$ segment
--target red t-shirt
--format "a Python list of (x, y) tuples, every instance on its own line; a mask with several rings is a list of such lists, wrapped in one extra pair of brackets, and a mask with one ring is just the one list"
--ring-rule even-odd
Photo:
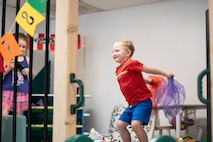
[(129, 59), (127, 60), (119, 66), (117, 67), (116, 72), (117, 79), (119, 83), (120, 87), (121, 90), (125, 98), (129, 105), (132, 105), (138, 102), (151, 98), (151, 93), (147, 87), (142, 74), (142, 70), (143, 64), (136, 60)]

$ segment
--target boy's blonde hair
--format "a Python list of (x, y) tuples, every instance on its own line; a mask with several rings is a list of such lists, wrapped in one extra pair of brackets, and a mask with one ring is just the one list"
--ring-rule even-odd
[(131, 52), (130, 57), (132, 57), (135, 50), (134, 46), (132, 42), (132, 41), (126, 39), (122, 39), (115, 42), (120, 42), (122, 46), (126, 46)]

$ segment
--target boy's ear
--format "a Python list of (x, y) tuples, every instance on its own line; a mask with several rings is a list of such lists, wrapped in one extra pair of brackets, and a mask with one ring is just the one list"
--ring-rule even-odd
[(128, 50), (128, 55), (131, 56), (132, 52), (131, 50)]

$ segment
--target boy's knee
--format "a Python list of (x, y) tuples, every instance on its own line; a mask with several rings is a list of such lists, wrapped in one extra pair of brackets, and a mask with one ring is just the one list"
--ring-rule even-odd
[(126, 128), (128, 124), (124, 122), (119, 120), (116, 125), (117, 125), (117, 128), (120, 129), (126, 129)]
[(141, 126), (142, 125), (140, 121), (132, 121), (131, 126), (133, 130), (137, 130), (139, 126), (140, 128)]

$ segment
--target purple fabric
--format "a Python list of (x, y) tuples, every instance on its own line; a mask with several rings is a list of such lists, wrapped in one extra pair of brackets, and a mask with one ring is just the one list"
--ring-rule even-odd
[(162, 82), (158, 87), (154, 95), (155, 95), (155, 100), (158, 106), (159, 106), (163, 107), (166, 118), (167, 117), (172, 116), (170, 117), (175, 117), (177, 114), (179, 110), (181, 104), (182, 105), (184, 103), (185, 99), (185, 90), (183, 86), (177, 81), (172, 78), (168, 79), (168, 78), (163, 81)]

